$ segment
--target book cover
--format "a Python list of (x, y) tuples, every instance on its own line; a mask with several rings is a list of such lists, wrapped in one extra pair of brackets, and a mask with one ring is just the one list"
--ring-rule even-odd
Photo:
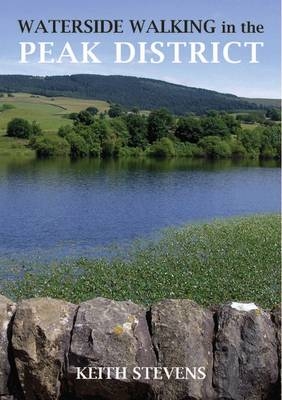
[(280, 1), (247, 0), (133, 1), (94, 0), (43, 2), (14, 0), (3, 4), (0, 19), (0, 378), (0, 400), (247, 400), (279, 399), (281, 358), (280, 265), (281, 52)]

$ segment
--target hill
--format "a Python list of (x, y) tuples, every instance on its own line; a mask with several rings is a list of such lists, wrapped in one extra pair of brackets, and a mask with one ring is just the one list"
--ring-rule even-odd
[[(32, 93), (16, 93), (14, 92), (12, 97), (8, 97), (6, 95), (0, 99), (0, 131), (4, 132), (9, 121), (14, 118), (24, 118), (31, 122), (35, 120), (37, 121), (45, 132), (54, 132), (61, 126), (73, 122), (67, 118), (70, 113), (77, 112), (92, 106), (96, 107), (101, 112), (106, 111), (109, 107), (108, 102), (86, 99), (77, 99), (69, 97), (50, 97), (35, 95), (30, 94)], [(2, 106), (6, 107), (6, 109), (1, 111)]]
[(258, 98), (257, 98), (240, 98), (244, 101), (257, 104), (258, 106), (262, 106), (268, 108), (280, 108), (281, 106), (281, 100), (279, 99)]
[(256, 109), (261, 106), (233, 95), (202, 89), (183, 86), (152, 79), (113, 75), (112, 76), (96, 75), (85, 75), (51, 76), (42, 77), (23, 75), (0, 75), (0, 92), (24, 92), (51, 97), (56, 96), (65, 96), (75, 98), (101, 100), (120, 104), (129, 109), (136, 107), (145, 110), (150, 110), (164, 107), (176, 114), (183, 114), (190, 112), (201, 114), (209, 110), (218, 110), (235, 111)]

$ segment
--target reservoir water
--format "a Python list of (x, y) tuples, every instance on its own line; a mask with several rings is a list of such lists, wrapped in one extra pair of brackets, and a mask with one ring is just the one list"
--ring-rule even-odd
[(177, 226), (196, 221), (203, 221), (232, 216), (240, 216), (257, 213), (269, 213), (278, 212), (280, 207), (280, 169), (273, 163), (234, 163), (230, 161), (211, 163), (204, 161), (179, 160), (159, 161), (154, 160), (134, 161), (108, 161), (86, 160), (71, 162), (67, 160), (53, 160), (45, 161), (31, 160), (25, 161), (1, 158), (0, 163), (0, 264), (27, 259), (38, 258), (44, 261), (58, 259), (65, 257), (87, 257), (93, 255), (100, 246), (129, 242), (134, 239), (152, 236), (161, 229), (170, 226)]

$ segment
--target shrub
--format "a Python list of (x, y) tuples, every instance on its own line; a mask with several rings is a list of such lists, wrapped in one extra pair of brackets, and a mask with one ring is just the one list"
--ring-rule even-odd
[(175, 148), (173, 143), (169, 138), (165, 137), (164, 137), (154, 143), (153, 144), (149, 149), (149, 156), (151, 156), (161, 158), (170, 158), (175, 156), (176, 154)]
[(7, 111), (5, 110), (15, 109), (15, 106), (11, 104), (8, 104), (4, 103), (0, 108), (0, 112)]
[(73, 112), (69, 114), (68, 117), (68, 118), (72, 120), (76, 120), (78, 116), (78, 113), (74, 112)]
[(131, 147), (125, 146), (119, 149), (119, 157), (126, 158), (132, 158), (130, 157), (138, 158), (142, 157), (144, 153), (142, 149), (143, 148), (137, 147)]
[(24, 138), (29, 138), (32, 134), (32, 127), (30, 123), (26, 120), (21, 118), (14, 118), (8, 123), (7, 128), (7, 135), (11, 137)]
[(34, 150), (36, 150), (36, 153), (39, 158), (48, 158), (56, 156), (66, 156), (70, 154), (70, 146), (68, 142), (63, 138), (53, 135), (55, 136), (40, 136), (32, 139), (31, 145)]
[(175, 148), (177, 156), (182, 157), (193, 157), (197, 151), (197, 145), (193, 143), (185, 142), (187, 143), (180, 142), (182, 143), (177, 143), (175, 146)]
[(31, 124), (31, 132), (30, 136), (37, 136), (42, 135), (42, 130), (39, 124), (35, 121), (34, 120)]
[(241, 142), (236, 138), (233, 138), (230, 143), (231, 153), (232, 151), (232, 157), (235, 159), (241, 159), (246, 157), (247, 156), (247, 152), (245, 148)]
[(91, 106), (87, 108), (86, 108), (85, 112), (86, 111), (92, 115), (95, 116), (99, 111), (95, 106)]
[(74, 132), (73, 127), (69, 125), (63, 125), (65, 126), (61, 126), (58, 131), (58, 135), (61, 137), (65, 137), (70, 134)]
[(199, 145), (203, 150), (205, 154), (208, 158), (216, 159), (223, 158), (227, 158), (231, 156), (231, 150), (230, 145), (219, 137), (217, 136), (207, 136), (199, 141)]
[(75, 133), (70, 133), (70, 134), (66, 136), (66, 139), (70, 145), (70, 154), (71, 158), (80, 158), (87, 157), (89, 154), (89, 147), (84, 138), (79, 135)]

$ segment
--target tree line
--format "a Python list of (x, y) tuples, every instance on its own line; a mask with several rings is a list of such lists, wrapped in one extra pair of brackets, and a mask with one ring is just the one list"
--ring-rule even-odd
[(60, 96), (89, 99), (96, 99), (119, 104), (128, 109), (135, 107), (144, 110), (158, 109), (164, 107), (174, 114), (182, 115), (188, 112), (194, 112), (198, 114), (203, 114), (212, 108), (219, 111), (226, 110), (230, 111), (239, 110), (257, 109), (258, 105), (242, 99), (234, 95), (219, 93), (214, 91), (178, 85), (158, 80), (125, 76), (108, 76), (85, 74), (78, 75), (58, 76), (50, 76), (42, 77), (19, 75), (0, 75), (0, 92), (10, 93), (17, 92), (26, 92), (35, 95), (41, 95), (51, 97), (56, 96)]
[[(57, 134), (45, 134), (36, 122), (30, 123), (22, 118), (16, 118), (9, 122), (7, 129), (8, 136), (24, 138), (29, 139), (29, 144), (36, 152), (38, 157), (68, 156), (72, 158), (95, 157), (140, 157), (144, 156), (164, 158), (175, 157), (202, 157), (214, 159), (227, 158), (260, 158), (264, 159), (280, 158), (280, 126), (277, 122), (277, 113), (268, 109), (263, 115), (263, 119), (253, 127), (246, 129), (242, 128), (242, 117), (232, 115), (225, 112), (210, 111), (201, 116), (190, 114), (179, 117), (164, 109), (154, 110), (147, 114), (142, 113), (135, 109), (127, 113), (119, 104), (112, 104), (107, 112), (101, 113), (94, 107), (90, 107), (78, 113), (69, 114), (70, 123), (59, 128)], [(248, 114), (244, 114), (246, 118)]]

